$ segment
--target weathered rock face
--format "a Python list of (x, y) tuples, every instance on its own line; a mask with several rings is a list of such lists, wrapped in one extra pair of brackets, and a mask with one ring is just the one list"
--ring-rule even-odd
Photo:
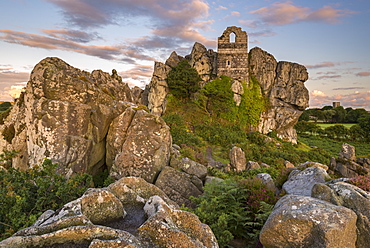
[(160, 62), (156, 62), (154, 66), (154, 70), (152, 78), (150, 84), (146, 88), (147, 100), (143, 101), (148, 103), (148, 107), (151, 113), (160, 116), (163, 114), (166, 108), (166, 97), (169, 89), (166, 80), (168, 74), (171, 69), (171, 67), (167, 65)]
[[(126, 130), (117, 128), (113, 134), (111, 140), (114, 141), (120, 140), (124, 142), (121, 145), (115, 141), (111, 146), (120, 146), (119, 152), (116, 156), (111, 168), (110, 173), (113, 177), (118, 178), (126, 176), (140, 176), (149, 182), (153, 183), (158, 174), (169, 162), (170, 150), (172, 143), (172, 139), (167, 125), (160, 117), (148, 113), (143, 110), (138, 110), (133, 117), (129, 127)], [(121, 132), (126, 138), (122, 140)]]
[(196, 42), (193, 47), (190, 55), (186, 56), (186, 58), (191, 66), (196, 69), (198, 73), (202, 79), (204, 83), (214, 79), (216, 77), (217, 71), (217, 53), (215, 52), (211, 49), (207, 50), (205, 46), (197, 42)]
[(359, 175), (370, 174), (370, 159), (364, 158), (356, 158), (355, 147), (348, 144), (344, 143), (337, 159), (332, 158), (329, 166), (331, 170), (339, 174), (344, 177), (348, 178), (355, 177)]
[(356, 222), (357, 216), (353, 211), (347, 208), (334, 205), (327, 202), (310, 197), (294, 195), (286, 195), (278, 201), (260, 233), (260, 241), (266, 248), (289, 247), (320, 247), (324, 248), (351, 247), (356, 247)]
[(313, 187), (316, 183), (324, 183), (325, 179), (329, 177), (325, 170), (320, 167), (310, 167), (302, 171), (294, 170), (290, 173), (289, 178), (283, 185), (283, 190), (288, 194), (293, 194), (305, 196), (311, 196), (311, 191)]
[(234, 146), (230, 151), (229, 155), (231, 167), (237, 172), (241, 172), (246, 170), (246, 159), (244, 151), (241, 148)]
[(357, 216), (357, 222), (356, 224), (358, 232), (357, 236), (356, 247), (360, 248), (364, 248), (369, 246), (370, 240), (370, 193), (366, 192), (355, 186), (344, 182), (338, 182), (336, 183), (330, 183), (326, 185), (320, 184), (315, 185), (312, 191), (312, 196), (332, 203), (336, 205), (345, 207), (355, 212)]
[[(121, 173), (119, 166), (127, 167), (129, 163), (125, 162), (127, 151), (131, 152), (131, 165), (134, 166), (132, 161), (139, 161), (145, 169), (140, 170), (145, 178), (150, 181), (161, 168), (168, 164), (169, 155), (165, 155), (171, 144), (171, 139), (168, 128), (159, 117), (145, 112), (133, 103), (135, 100), (128, 86), (124, 83), (114, 69), (112, 75), (98, 70), (90, 73), (74, 68), (58, 58), (46, 58), (36, 65), (32, 72), (25, 92), (17, 102), (2, 126), (0, 126), (0, 150), (19, 150), (20, 154), (13, 161), (13, 166), (25, 169), (42, 163), (45, 158), (49, 158), (54, 162), (59, 163), (59, 168), (62, 173), (69, 175), (76, 172), (84, 172), (95, 174), (106, 165), (111, 168), (114, 164), (117, 174), (132, 175), (128, 173)], [(136, 166), (131, 173), (139, 176)], [(145, 149), (144, 155), (140, 149)], [(134, 132), (145, 132), (140, 134)], [(141, 156), (140, 160), (136, 156)]]
[(139, 248), (164, 247), (183, 247), (218, 248), (217, 241), (210, 228), (200, 222), (197, 216), (179, 209), (176, 203), (172, 202), (160, 189), (140, 178), (128, 177), (111, 184), (107, 189), (90, 189), (80, 198), (67, 204), (58, 211), (47, 211), (31, 227), (21, 230), (9, 238), (0, 242), (0, 247), (70, 247), (116, 247)]
[(271, 106), (266, 112), (262, 113), (259, 125), (257, 129), (262, 133), (266, 134), (274, 130), (277, 131), (279, 137), (293, 143), (297, 143), (297, 136), (293, 127), (297, 122), (304, 109), (308, 107), (309, 96), (308, 91), (303, 84), (308, 78), (308, 74), (306, 68), (299, 64), (282, 61), (278, 63), (273, 56), (255, 46), (249, 53), (250, 58), (249, 63), (251, 76), (256, 78), (260, 84), (265, 94), (268, 98)]

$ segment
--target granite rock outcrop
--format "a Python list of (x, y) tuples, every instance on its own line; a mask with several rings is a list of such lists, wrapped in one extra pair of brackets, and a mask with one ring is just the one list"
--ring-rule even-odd
[[(267, 98), (269, 107), (260, 116), (260, 123), (252, 130), (267, 134), (275, 130), (279, 138), (293, 143), (297, 143), (297, 135), (294, 127), (303, 111), (308, 107), (309, 97), (308, 91), (304, 84), (308, 78), (308, 74), (306, 68), (300, 64), (283, 61), (278, 62), (273, 56), (260, 48), (256, 47), (249, 51), (246, 66), (249, 72), (249, 78), (257, 81), (260, 85), (262, 94)], [(178, 62), (185, 59), (173, 52), (167, 60), (165, 64), (157, 62), (154, 69), (152, 80), (146, 89), (149, 93), (148, 102), (148, 107), (153, 114), (161, 115), (165, 112), (166, 106), (166, 96), (169, 91), (166, 81), (167, 76), (172, 67), (176, 66)], [(198, 42), (194, 44), (191, 54), (184, 57), (194, 69), (196, 69), (203, 81), (199, 83), (201, 87), (217, 77), (222, 75), (217, 75), (217, 53), (211, 49), (207, 50), (203, 45)], [(240, 78), (234, 78), (232, 85), (232, 90), (234, 93), (234, 100), (238, 107), (241, 101), (241, 96), (244, 92)]]
[(95, 174), (106, 168), (111, 169), (112, 175), (118, 178), (130, 175), (143, 177), (152, 182), (159, 172), (169, 161), (169, 149), (172, 143), (168, 127), (160, 117), (146, 112), (143, 105), (135, 104), (133, 95), (129, 87), (123, 82), (115, 70), (110, 74), (97, 70), (90, 73), (75, 68), (58, 58), (46, 58), (37, 64), (32, 72), (24, 94), (19, 98), (0, 128), (0, 148), (4, 151), (18, 150), (20, 153), (11, 161), (14, 167), (24, 169), (41, 164), (46, 157), (59, 164), (58, 170), (67, 176), (77, 172), (83, 172)]
[(19, 231), (11, 237), (0, 242), (0, 247), (72, 247), (126, 247), (134, 248), (171, 247), (218, 248), (218, 243), (211, 229), (206, 225), (200, 222), (196, 215), (179, 209), (178, 205), (169, 199), (160, 189), (141, 178), (127, 177), (119, 180), (104, 189), (90, 189), (80, 198), (67, 204), (57, 211), (47, 211), (30, 227)]

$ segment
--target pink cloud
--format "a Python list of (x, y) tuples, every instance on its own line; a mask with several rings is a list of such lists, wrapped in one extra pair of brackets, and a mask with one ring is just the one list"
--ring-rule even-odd
[(42, 48), (51, 50), (56, 49), (75, 52), (92, 56), (95, 56), (103, 59), (121, 61), (125, 61), (130, 63), (134, 63), (134, 59), (147, 60), (154, 61), (154, 59), (141, 53), (138, 49), (131, 48), (128, 46), (105, 46), (87, 45), (83, 45), (77, 42), (61, 37), (51, 37), (40, 35), (32, 34), (16, 31), (0, 29), (0, 33), (4, 34), (0, 38), (0, 40), (10, 43), (20, 44), (26, 46)]
[(345, 64), (352, 63), (354, 62), (350, 61), (336, 62), (327, 61), (322, 62), (317, 64), (311, 65), (305, 65), (307, 68), (312, 69), (317, 69), (321, 68), (332, 67)]
[(356, 76), (365, 77), (370, 76), (370, 72), (360, 72), (356, 73)]
[[(258, 16), (262, 22), (267, 24), (274, 25), (284, 25), (299, 22), (308, 22), (312, 21), (333, 24), (337, 23), (341, 17), (351, 15), (357, 13), (353, 11), (347, 10), (336, 9), (330, 6), (325, 6), (317, 10), (313, 10), (308, 7), (304, 7), (296, 5), (291, 1), (282, 2), (274, 3), (267, 7), (264, 7), (254, 11), (249, 12)], [(258, 24), (258, 22), (254, 22), (254, 26)]]
[(332, 105), (332, 102), (336, 101), (340, 101), (341, 105), (342, 106), (346, 107), (361, 108), (366, 108), (364, 109), (370, 110), (370, 91), (364, 92), (356, 92), (348, 94), (340, 94), (331, 96), (327, 96), (325, 93), (318, 90), (315, 90), (310, 92), (310, 108), (318, 107), (320, 108), (324, 106), (331, 105)]

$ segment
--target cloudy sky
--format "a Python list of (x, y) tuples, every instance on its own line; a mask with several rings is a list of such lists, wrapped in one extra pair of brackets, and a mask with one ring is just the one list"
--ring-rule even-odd
[(267, 0), (224, 0), (220, 1), (192, 0), (0, 0), (0, 100), (10, 100), (28, 80), (30, 71), (42, 59), (49, 56), (59, 57), (71, 65), (89, 71), (99, 68), (110, 73), (115, 68), (127, 83), (142, 87), (149, 82), (152, 73), (154, 61), (165, 61), (172, 51), (184, 56), (190, 53), (193, 44), (197, 41), (203, 44), (208, 48), (216, 50), (216, 41), (227, 26), (239, 26), (249, 34), (249, 49), (258, 46), (274, 55), (278, 61), (291, 61), (305, 65), (309, 72), (310, 79), (305, 83), (310, 92), (310, 107), (321, 107), (339, 100), (344, 107), (363, 108), (370, 109), (370, 0), (304, 0), (279, 1)]

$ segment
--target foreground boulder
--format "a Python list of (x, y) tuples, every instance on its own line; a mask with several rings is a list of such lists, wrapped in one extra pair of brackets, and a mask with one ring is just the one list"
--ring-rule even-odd
[(352, 248), (356, 247), (356, 225), (357, 215), (351, 210), (344, 207), (334, 205), (325, 201), (306, 196), (290, 195), (286, 195), (279, 200), (275, 206), (273, 211), (266, 222), (260, 233), (260, 242), (267, 248), (300, 247), (321, 248), (336, 248), (341, 247)]
[(357, 216), (357, 229), (358, 233), (357, 238), (356, 247), (361, 248), (369, 247), (370, 241), (370, 193), (363, 190), (353, 185), (343, 182), (335, 182), (337, 183), (319, 184), (315, 185), (312, 191), (312, 196), (332, 203), (336, 205), (345, 207), (355, 212)]
[(128, 247), (133, 248), (170, 247), (218, 248), (217, 241), (210, 228), (200, 222), (197, 216), (185, 211), (179, 210), (178, 205), (169, 199), (160, 189), (141, 178), (130, 177), (123, 178), (104, 189), (90, 189), (80, 198), (67, 204), (55, 212), (50, 210), (46, 212), (30, 227), (19, 231), (11, 237), (0, 242), (0, 247), (100, 247)]

